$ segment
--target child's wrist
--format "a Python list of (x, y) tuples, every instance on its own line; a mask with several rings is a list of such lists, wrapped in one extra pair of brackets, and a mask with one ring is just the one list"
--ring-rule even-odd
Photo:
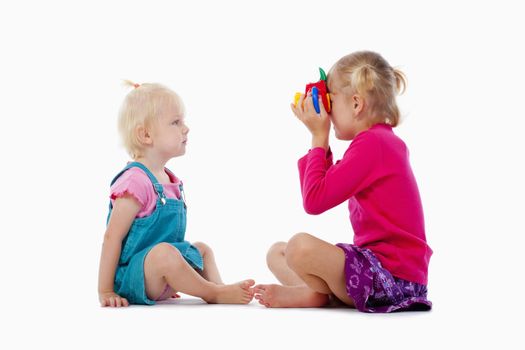
[(329, 145), (328, 139), (328, 135), (312, 135), (312, 148), (320, 147), (326, 150), (328, 149), (328, 143)]
[(110, 288), (98, 289), (99, 296), (101, 294), (113, 293), (114, 291), (112, 287)]

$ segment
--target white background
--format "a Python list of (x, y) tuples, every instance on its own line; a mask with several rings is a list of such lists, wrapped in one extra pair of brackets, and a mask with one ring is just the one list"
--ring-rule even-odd
[[(398, 2), (306, 1), (269, 3), (241, 1), (192, 2), (118, 1), (102, 4), (47, 1), (17, 3), (0, 5), (0, 95), (2, 167), (1, 290), (1, 348), (62, 347), (182, 348), (187, 346), (268, 348), (297, 347), (435, 348), (449, 345), (523, 348), (523, 289), (523, 263), (521, 256), (524, 230), (523, 141), (525, 61), (523, 11), (510, 2)], [(190, 130), (187, 154), (167, 164), (184, 181), (189, 209), (187, 240), (207, 242), (214, 250), (225, 282), (233, 282), (250, 277), (263, 284), (276, 282), (265, 266), (265, 252), (272, 243), (304, 230), (330, 242), (351, 242), (352, 236), (345, 204), (319, 216), (308, 216), (302, 209), (296, 162), (309, 148), (310, 138), (305, 127), (295, 120), (289, 106), (295, 91), (302, 91), (305, 83), (318, 80), (318, 66), (328, 69), (342, 56), (362, 48), (376, 51), (408, 75), (408, 91), (398, 99), (405, 121), (394, 131), (407, 142), (423, 200), (428, 241), (435, 253), (430, 264), (429, 297), (434, 303), (433, 312), (370, 316), (351, 310), (267, 310), (254, 302), (247, 306), (202, 305), (195, 299), (185, 299), (181, 304), (111, 310), (99, 308), (96, 289), (99, 257), (107, 210), (109, 181), (129, 160), (118, 139), (116, 121), (118, 108), (127, 91), (121, 85), (121, 79), (163, 83), (178, 92), (185, 102)], [(337, 160), (349, 144), (331, 140)]]

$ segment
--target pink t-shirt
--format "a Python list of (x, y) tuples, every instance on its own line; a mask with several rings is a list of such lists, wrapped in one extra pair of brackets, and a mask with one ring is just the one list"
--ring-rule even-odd
[(333, 165), (331, 152), (325, 153), (324, 148), (314, 148), (298, 161), (304, 209), (310, 214), (319, 214), (347, 200), (350, 214), (350, 219), (354, 232), (354, 244), (360, 247), (370, 249), (386, 269), (396, 277), (426, 285), (428, 277), (428, 264), (432, 251), (426, 242), (423, 211), (419, 191), (409, 161), (409, 152), (404, 142), (394, 134), (391, 127), (386, 124), (377, 124), (369, 129), (358, 134), (351, 143), (341, 160)]
[[(140, 203), (142, 207), (136, 217), (140, 218), (152, 214), (155, 209), (158, 196), (154, 189), (153, 185), (147, 174), (141, 169), (137, 167), (132, 167), (123, 173), (110, 188), (110, 198), (113, 205), (115, 199), (121, 197), (126, 193), (132, 196)], [(165, 196), (168, 198), (180, 199), (180, 191), (179, 186), (181, 182), (178, 178), (168, 171), (166, 171), (171, 181), (169, 184), (162, 184)]]

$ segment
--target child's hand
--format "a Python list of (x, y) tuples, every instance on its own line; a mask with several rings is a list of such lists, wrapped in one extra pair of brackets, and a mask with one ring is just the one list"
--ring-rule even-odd
[(313, 105), (311, 93), (309, 92), (307, 96), (302, 94), (296, 106), (292, 102), (291, 107), (293, 112), (300, 121), (304, 123), (311, 133), (314, 138), (322, 138), (327, 140), (331, 123), (320, 97), (319, 100), (320, 114), (317, 114)]
[(124, 298), (113, 292), (99, 292), (99, 300), (101, 304), (102, 308), (107, 306), (112, 307), (119, 307), (123, 306), (125, 307), (129, 306), (129, 305), (128, 301)]

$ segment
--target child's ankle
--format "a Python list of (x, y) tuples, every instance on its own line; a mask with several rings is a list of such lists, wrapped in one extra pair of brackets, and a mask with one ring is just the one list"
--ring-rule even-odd
[(202, 296), (202, 299), (208, 303), (216, 303), (217, 300), (220, 292), (220, 286), (214, 283), (210, 282), (205, 293), (206, 294)]

